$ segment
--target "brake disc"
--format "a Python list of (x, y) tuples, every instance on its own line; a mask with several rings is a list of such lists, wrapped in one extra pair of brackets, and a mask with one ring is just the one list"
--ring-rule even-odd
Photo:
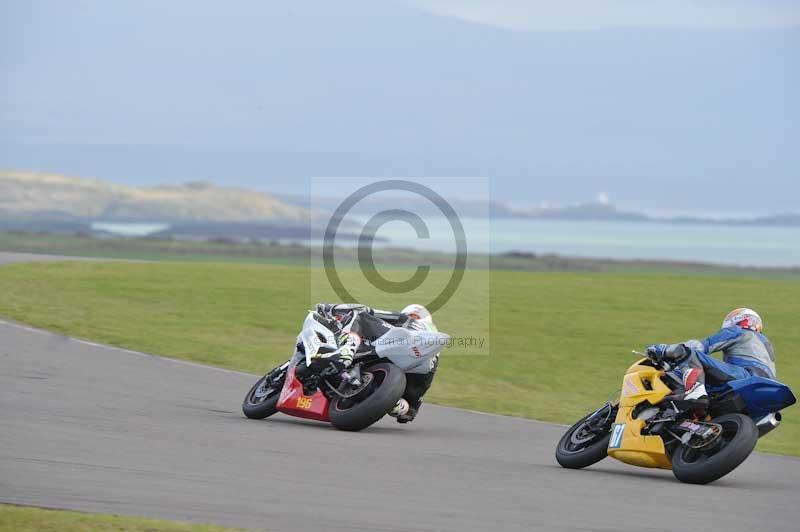
[(351, 399), (357, 396), (369, 387), (374, 378), (372, 373), (366, 372), (361, 375), (361, 381), (360, 385), (352, 389), (341, 390), (333, 387), (327, 380), (326, 383), (331, 391), (343, 399)]
[[(723, 432), (723, 427), (719, 424), (708, 422), (700, 422), (697, 423), (709, 427), (713, 433), (706, 437), (702, 437), (692, 432), (685, 433), (684, 436), (689, 435), (689, 439), (684, 443), (682, 437), (681, 439), (683, 444), (693, 449), (702, 449), (706, 448), (717, 441)], [(696, 437), (699, 438), (700, 442), (695, 442), (691, 441)]]

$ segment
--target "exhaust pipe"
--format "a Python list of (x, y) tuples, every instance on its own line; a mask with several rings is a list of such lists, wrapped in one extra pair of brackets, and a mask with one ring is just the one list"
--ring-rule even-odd
[(756, 422), (757, 427), (759, 432), (759, 438), (765, 435), (773, 430), (778, 427), (782, 418), (780, 413), (772, 413), (765, 416)]

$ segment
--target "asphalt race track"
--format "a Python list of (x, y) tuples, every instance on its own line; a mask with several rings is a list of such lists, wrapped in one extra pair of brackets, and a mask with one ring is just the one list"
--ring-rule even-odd
[(327, 425), (278, 415), (263, 421), (246, 420), (239, 411), (242, 397), (257, 377), (94, 344), (0, 321), (0, 502), (213, 523), (273, 531), (526, 531), (530, 530), (643, 531), (684, 529), (699, 531), (797, 530), (800, 513), (800, 459), (753, 454), (737, 471), (708, 487), (678, 484), (670, 472), (629, 467), (609, 459), (583, 471), (563, 470), (554, 461), (553, 449), (564, 428), (556, 425), (427, 405), (413, 424), (401, 426), (389, 417), (362, 433), (342, 433)]
[(4, 264), (24, 262), (45, 262), (65, 260), (105, 260), (103, 259), (96, 259), (75, 257), (29, 253), (7, 252), (0, 252), (0, 265)]
[(78, 257), (74, 256), (53, 255), (33, 253), (7, 252), (0, 251), (0, 265), (16, 263), (29, 263), (42, 262), (65, 261), (101, 261), (106, 262), (110, 261), (114, 262), (118, 261), (131, 262), (148, 262), (141, 260), (118, 259), (110, 258)]
[[(259, 422), (243, 418), (238, 405), (256, 377), (107, 347), (0, 322), (0, 502), (208, 522), (278, 531), (419, 530), (455, 531), (524, 530), (673, 530), (675, 522), (690, 523), (691, 530), (797, 530), (800, 459), (755, 454), (738, 470), (710, 487), (680, 485), (669, 472), (632, 468), (608, 460), (582, 472), (561, 469), (553, 460), (553, 448), (564, 427), (427, 405), (413, 425), (402, 426), (387, 418), (364, 433), (343, 433), (326, 425), (280, 416)], [(634, 503), (635, 499), (642, 514), (631, 514)]]

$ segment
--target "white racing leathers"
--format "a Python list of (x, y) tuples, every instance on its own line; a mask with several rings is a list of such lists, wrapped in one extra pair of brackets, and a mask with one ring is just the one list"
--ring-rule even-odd
[(435, 370), (439, 354), (446, 345), (450, 338), (447, 334), (436, 332), (413, 330), (401, 327), (391, 327), (387, 332), (371, 342), (378, 356), (385, 357), (408, 374), (427, 374)]

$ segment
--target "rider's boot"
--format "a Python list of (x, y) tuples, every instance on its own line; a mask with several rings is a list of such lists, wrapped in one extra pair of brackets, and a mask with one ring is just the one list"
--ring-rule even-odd
[(399, 401), (395, 408), (399, 411), (392, 415), (397, 418), (398, 423), (408, 423), (414, 420), (417, 415), (422, 404), (422, 398), (432, 384), (438, 362), (438, 358), (434, 363), (431, 371), (426, 374), (406, 374), (406, 388), (403, 398)]
[(406, 415), (410, 410), (410, 406), (407, 400), (401, 397), (397, 402), (393, 409), (389, 413), (390, 416), (397, 418), (402, 415)]
[(409, 403), (406, 399), (402, 398), (396, 403), (394, 408), (389, 413), (389, 415), (396, 418), (399, 423), (407, 423), (413, 421), (417, 414), (420, 406), (415, 407)]
[(398, 415), (397, 418), (398, 423), (408, 423), (414, 420), (418, 412), (419, 407), (415, 408), (413, 405), (409, 405), (408, 411), (404, 414)]
[(408, 423), (414, 420), (418, 412), (421, 405), (421, 401), (417, 402), (416, 406), (412, 404), (404, 398), (401, 398), (396, 404), (394, 408), (389, 413), (389, 415), (396, 418), (399, 423)]
[(709, 397), (705, 385), (704, 373), (702, 369), (696, 368), (689, 368), (684, 372), (683, 379), (683, 387), (677, 390), (672, 394), (665, 397), (665, 400), (670, 400), (675, 402), (686, 408), (691, 409), (702, 416), (707, 412), (709, 404)]

